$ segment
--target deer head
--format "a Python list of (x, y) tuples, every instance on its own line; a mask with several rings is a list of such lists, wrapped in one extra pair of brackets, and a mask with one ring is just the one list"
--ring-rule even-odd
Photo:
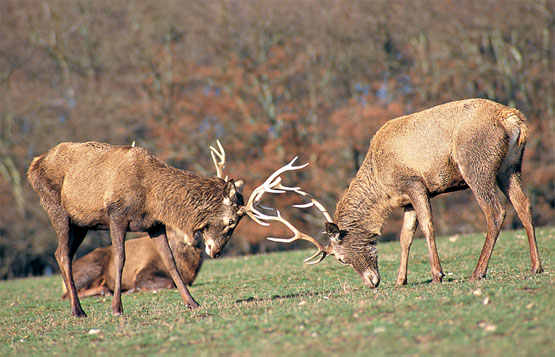
[[(300, 239), (309, 241), (316, 246), (317, 250), (314, 254), (303, 261), (308, 264), (317, 264), (329, 255), (334, 255), (340, 263), (352, 266), (362, 278), (365, 285), (374, 288), (378, 286), (380, 282), (376, 244), (375, 236), (361, 239), (360, 234), (341, 229), (334, 223), (325, 207), (313, 197), (298, 187), (286, 187), (281, 184), (281, 177), (276, 177), (273, 181), (267, 182), (257, 189), (257, 195), (246, 205), (251, 207), (255, 220), (261, 224), (268, 224), (267, 221), (278, 221), (284, 224), (294, 233), (293, 237), (287, 239), (268, 237), (270, 241), (289, 243)], [(278, 209), (264, 207), (260, 208), (274, 211), (273, 215), (263, 214), (257, 207), (263, 192), (281, 193), (286, 191), (292, 191), (310, 200), (307, 204), (293, 205), (298, 208), (306, 208), (314, 206), (323, 214), (326, 220), (325, 227), (325, 233), (329, 239), (329, 243), (324, 246), (314, 238), (300, 231), (282, 216)]]
[(380, 276), (378, 266), (378, 260), (375, 236), (364, 237), (364, 233), (358, 233), (354, 231), (344, 230), (340, 229), (337, 224), (330, 221), (325, 223), (325, 233), (329, 239), (329, 243), (327, 247), (328, 253), (335, 256), (338, 261), (342, 264), (352, 266), (357, 273), (362, 277), (364, 284), (372, 288), (378, 287), (380, 281)]
[(223, 194), (221, 198), (221, 204), (212, 208), (210, 216), (201, 227), (193, 232), (195, 242), (204, 241), (206, 254), (213, 258), (218, 257), (230, 239), (236, 227), (244, 214), (242, 209), (244, 202), (241, 190), (244, 182), (241, 179), (236, 181), (223, 176), (223, 170), (225, 166), (226, 156), (222, 145), (218, 139), (217, 143), (218, 149), (210, 145), (210, 150), (213, 162), (216, 168), (217, 176), (223, 183)]
[[(225, 166), (225, 152), (220, 142), (217, 141), (218, 149), (210, 146), (211, 153), (214, 164), (216, 168), (218, 178), (224, 180), (225, 186), (223, 198), (218, 212), (212, 215), (205, 226), (200, 230), (195, 231), (195, 240), (203, 239), (205, 243), (205, 250), (208, 255), (212, 257), (218, 257), (223, 249), (231, 237), (233, 231), (243, 216), (247, 215), (257, 223), (267, 226), (266, 220), (272, 220), (271, 216), (265, 216), (260, 210), (258, 204), (264, 192), (281, 193), (295, 189), (299, 189), (284, 186), (280, 184), (281, 180), (280, 175), (285, 172), (298, 170), (303, 168), (309, 164), (294, 166), (297, 156), (286, 165), (280, 168), (273, 173), (265, 180), (263, 184), (253, 190), (246, 204), (244, 204), (242, 193), (243, 181), (241, 180), (234, 181), (223, 174), (223, 169)], [(313, 239), (300, 232), (296, 231), (306, 239)], [(295, 230), (295, 228), (287, 222), (289, 228)], [(317, 240), (313, 240), (313, 243), (318, 244)]]
[(234, 230), (243, 216), (241, 209), (243, 206), (243, 197), (235, 184), (234, 180), (228, 180), (225, 183), (220, 205), (214, 207), (214, 210), (210, 212), (210, 215), (203, 226), (193, 232), (195, 241), (202, 239), (205, 245), (205, 252), (212, 258), (218, 257), (221, 253), (223, 249), (230, 239)]

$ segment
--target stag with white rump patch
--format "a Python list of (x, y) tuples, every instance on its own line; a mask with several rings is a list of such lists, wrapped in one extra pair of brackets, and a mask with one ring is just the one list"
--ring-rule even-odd
[[(239, 221), (245, 214), (253, 215), (243, 203), (243, 198), (232, 180), (222, 178), (222, 170), (225, 163), (225, 154), (220, 144), (220, 153), (212, 148), (213, 158), (219, 168), (217, 177), (203, 178), (191, 172), (171, 167), (142, 148), (129, 146), (114, 146), (104, 143), (89, 142), (85, 143), (62, 143), (33, 160), (28, 171), (28, 180), (40, 198), (41, 204), (46, 211), (58, 238), (58, 246), (55, 254), (70, 300), (72, 316), (86, 316), (80, 304), (72, 273), (72, 261), (74, 254), (89, 230), (110, 230), (115, 270), (115, 279), (112, 309), (114, 315), (122, 315), (121, 292), (122, 275), (125, 259), (124, 240), (127, 232), (148, 232), (185, 304), (192, 308), (199, 306), (191, 295), (177, 269), (166, 235), (166, 224), (175, 227), (189, 237), (203, 240), (208, 256), (217, 257), (230, 238)], [(300, 168), (289, 165), (277, 171), (282, 172)], [(217, 163), (214, 153), (221, 159)]]
[[(360, 275), (367, 286), (375, 288), (380, 282), (376, 244), (385, 220), (393, 208), (404, 207), (404, 220), (400, 236), (401, 260), (396, 285), (407, 284), (407, 270), (409, 251), (418, 223), (424, 233), (427, 243), (433, 282), (441, 282), (444, 275), (436, 247), (430, 202), (430, 198), (440, 194), (470, 188), (486, 219), (487, 231), (484, 245), (471, 279), (475, 280), (485, 278), (491, 255), (505, 217), (505, 209), (501, 203), (498, 191), (502, 191), (514, 207), (526, 231), (530, 250), (532, 274), (543, 272), (538, 252), (529, 201), (522, 187), (521, 180), (522, 157), (528, 134), (525, 117), (517, 110), (489, 100), (481, 99), (470, 99), (443, 104), (420, 112), (390, 120), (377, 131), (370, 143), (370, 147), (361, 167), (338, 203), (333, 220), (319, 204), (327, 219), (326, 232), (330, 242), (325, 246), (310, 238), (319, 250), (313, 257), (307, 259), (307, 263), (318, 263), (328, 255), (334, 255), (342, 263), (352, 266)], [(277, 240), (286, 241), (306, 238), (298, 235), (290, 240)], [(321, 253), (319, 260), (312, 259)]]

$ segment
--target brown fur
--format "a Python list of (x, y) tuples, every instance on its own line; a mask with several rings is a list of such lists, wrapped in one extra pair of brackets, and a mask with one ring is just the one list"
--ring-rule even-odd
[(479, 279), (485, 276), (489, 259), (505, 215), (505, 211), (499, 200), (497, 192), (500, 188), (515, 208), (528, 234), (533, 272), (542, 272), (538, 253), (529, 202), (520, 184), (522, 154), (528, 135), (525, 118), (518, 110), (484, 99), (468, 99), (444, 104), (416, 113), (391, 120), (378, 130), (371, 141), (369, 150), (360, 169), (337, 205), (334, 220), (337, 226), (327, 230), (331, 240), (331, 251), (341, 261), (352, 266), (364, 277), (365, 272), (376, 278), (374, 283), (365, 278), (365, 284), (375, 287), (379, 282), (379, 276), (375, 244), (385, 220), (393, 208), (402, 206), (405, 210), (404, 222), (400, 237), (402, 252), (397, 284), (406, 284), (406, 277), (409, 251), (416, 228), (419, 222), (426, 237), (432, 269), (433, 281), (441, 281), (443, 274), (437, 253), (429, 199), (439, 194), (470, 188), (486, 218), (488, 229), (484, 246), (472, 278)]
[[(122, 277), (122, 292), (131, 292), (176, 287), (171, 277), (150, 237), (146, 236), (134, 239), (125, 242), (126, 260)], [(78, 296), (83, 297), (99, 295), (109, 295), (113, 294), (115, 283), (115, 262), (111, 246), (98, 248), (73, 262), (73, 274)], [(203, 254), (200, 242), (196, 242), (168, 227), (167, 236), (178, 270), (185, 284), (191, 286), (198, 274), (203, 262)], [(62, 298), (68, 298), (68, 293), (64, 283)]]
[(210, 256), (217, 256), (226, 244), (242, 215), (239, 211), (242, 200), (232, 181), (226, 181), (220, 178), (202, 178), (192, 173), (169, 166), (140, 147), (118, 146), (94, 142), (81, 143), (61, 143), (46, 153), (34, 159), (28, 171), (28, 180), (39, 196), (43, 207), (47, 212), (58, 237), (58, 247), (55, 255), (70, 296), (72, 315), (77, 316), (87, 316), (81, 308), (73, 280), (71, 262), (75, 252), (89, 230), (110, 230), (115, 260), (115, 286), (112, 310), (115, 315), (122, 314), (121, 297), (121, 278), (125, 260), (124, 241), (127, 231), (146, 231), (153, 240), (185, 303), (192, 308), (198, 307), (178, 273), (165, 233), (165, 226), (169, 225), (182, 231), (191, 238), (201, 234)]

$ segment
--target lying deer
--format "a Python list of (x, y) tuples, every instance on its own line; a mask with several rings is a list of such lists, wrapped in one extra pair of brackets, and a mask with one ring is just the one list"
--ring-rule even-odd
[[(376, 244), (385, 220), (393, 208), (404, 207), (404, 220), (400, 236), (401, 260), (396, 285), (406, 285), (409, 250), (419, 222), (425, 235), (431, 265), (432, 281), (441, 282), (443, 273), (436, 247), (430, 202), (430, 198), (440, 194), (470, 188), (474, 195), (486, 219), (487, 233), (482, 251), (471, 279), (476, 280), (485, 277), (492, 252), (505, 217), (505, 211), (498, 194), (498, 188), (506, 195), (515, 209), (527, 233), (530, 250), (532, 274), (543, 272), (538, 252), (529, 201), (522, 187), (521, 180), (522, 155), (527, 139), (526, 118), (517, 110), (486, 99), (470, 99), (447, 103), (416, 113), (391, 120), (378, 130), (371, 141), (369, 150), (361, 167), (338, 203), (333, 220), (321, 205), (311, 197), (311, 204), (316, 204), (326, 217), (326, 233), (330, 241), (326, 246), (303, 234), (297, 234), (291, 239), (271, 239), (282, 243), (304, 238), (316, 244), (318, 251), (312, 257), (305, 259), (306, 263), (318, 263), (328, 255), (334, 255), (343, 264), (351, 265), (361, 276), (366, 285), (374, 289), (380, 282)], [(304, 192), (297, 190), (300, 194), (310, 197)]]
[[(170, 289), (176, 287), (154, 244), (153, 240), (147, 235), (139, 238), (128, 240), (124, 242), (126, 260), (122, 274), (122, 281), (121, 286), (122, 292), (130, 292), (163, 289)], [(72, 265), (72, 270), (74, 281), (79, 297), (112, 295), (115, 289), (115, 259), (112, 246), (97, 248), (84, 256), (74, 261)], [(185, 284), (191, 286), (195, 279), (203, 263), (202, 245), (199, 240), (191, 239), (184, 234), (168, 226), (166, 232), (169, 244), (174, 257), (177, 269)], [(66, 299), (69, 295), (64, 283), (62, 299)]]
[[(124, 240), (127, 232), (147, 232), (180, 293), (185, 304), (192, 308), (199, 306), (188, 290), (178, 270), (166, 236), (166, 225), (177, 228), (189, 237), (201, 237), (208, 255), (215, 257), (220, 254), (240, 220), (245, 214), (253, 216), (248, 207), (244, 207), (242, 194), (238, 191), (232, 179), (223, 179), (221, 170), (225, 163), (225, 154), (221, 148), (218, 177), (204, 178), (191, 172), (171, 167), (142, 148), (129, 146), (114, 146), (104, 143), (89, 142), (85, 143), (61, 143), (42, 155), (34, 158), (28, 171), (28, 180), (40, 198), (41, 204), (46, 211), (58, 238), (58, 246), (55, 254), (70, 300), (72, 315), (82, 317), (86, 316), (80, 304), (72, 272), (72, 258), (89, 230), (109, 230), (111, 235), (115, 274), (112, 310), (114, 315), (121, 315), (123, 310), (121, 302), (122, 276), (125, 259)], [(290, 164), (277, 171), (298, 170)]]

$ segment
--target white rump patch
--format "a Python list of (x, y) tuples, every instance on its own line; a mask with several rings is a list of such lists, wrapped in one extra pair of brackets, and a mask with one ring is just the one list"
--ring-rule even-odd
[(517, 116), (513, 114), (506, 118), (505, 121), (512, 124), (512, 129), (510, 133), (509, 142), (509, 151), (513, 151), (513, 149), (520, 135), (520, 130), (518, 126), (519, 121), (521, 120)]

